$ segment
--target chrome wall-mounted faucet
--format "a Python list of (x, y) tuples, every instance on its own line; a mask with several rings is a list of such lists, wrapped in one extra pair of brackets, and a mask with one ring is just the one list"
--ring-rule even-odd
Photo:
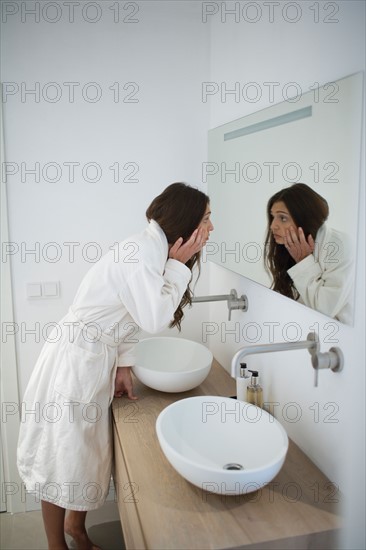
[(192, 300), (193, 303), (207, 302), (220, 301), (227, 301), (228, 308), (229, 312), (228, 319), (230, 322), (231, 318), (231, 310), (240, 310), (246, 312), (248, 309), (248, 300), (246, 295), (242, 295), (239, 299), (235, 289), (232, 289), (229, 295), (217, 295), (211, 296), (193, 297)]
[(247, 355), (302, 349), (308, 349), (311, 356), (311, 360), (315, 375), (314, 382), (316, 388), (318, 385), (318, 373), (319, 369), (329, 368), (334, 372), (338, 372), (342, 370), (344, 362), (342, 350), (336, 347), (331, 348), (328, 352), (320, 353), (320, 344), (314, 331), (307, 335), (307, 340), (294, 342), (282, 342), (270, 344), (254, 345), (244, 347), (237, 351), (232, 360), (231, 367), (231, 376), (236, 379), (239, 377), (239, 364)]

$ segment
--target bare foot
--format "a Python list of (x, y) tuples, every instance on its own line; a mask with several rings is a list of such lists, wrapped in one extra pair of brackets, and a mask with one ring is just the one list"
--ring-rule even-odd
[(69, 525), (66, 519), (65, 524), (65, 533), (72, 537), (76, 544), (77, 550), (103, 550), (99, 546), (94, 544), (89, 538), (86, 530), (78, 530)]

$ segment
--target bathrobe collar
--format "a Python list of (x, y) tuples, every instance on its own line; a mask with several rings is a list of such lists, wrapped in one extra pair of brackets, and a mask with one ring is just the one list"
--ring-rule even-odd
[(168, 244), (167, 238), (164, 232), (160, 226), (155, 220), (151, 219), (147, 228), (147, 232), (151, 234), (154, 238), (158, 238), (161, 242), (165, 255), (168, 256), (169, 249)]
[(326, 224), (324, 223), (323, 223), (318, 230), (316, 235), (315, 240), (316, 245), (313, 252), (313, 255), (316, 261), (319, 261), (320, 255), (320, 250), (324, 250), (324, 243), (327, 243), (329, 239), (330, 232)]

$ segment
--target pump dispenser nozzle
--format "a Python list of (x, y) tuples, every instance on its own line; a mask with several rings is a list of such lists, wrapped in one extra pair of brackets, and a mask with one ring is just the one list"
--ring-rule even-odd
[(258, 371), (250, 370), (248, 371), (251, 372), (253, 376), (253, 377), (257, 377), (259, 376)]
[(247, 364), (245, 363), (240, 363), (240, 377), (243, 378), (250, 378), (250, 375), (248, 373)]

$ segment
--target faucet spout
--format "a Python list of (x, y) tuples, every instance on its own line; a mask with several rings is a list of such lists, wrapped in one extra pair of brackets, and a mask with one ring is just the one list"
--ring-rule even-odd
[(231, 376), (235, 378), (239, 377), (239, 371), (238, 367), (243, 358), (249, 355), (265, 353), (303, 349), (308, 349), (311, 355), (313, 356), (319, 352), (319, 343), (314, 332), (308, 334), (307, 340), (294, 342), (283, 342), (267, 344), (263, 344), (248, 346), (239, 349), (233, 357), (231, 364)]
[(223, 301), (227, 301), (227, 304), (229, 312), (228, 319), (231, 320), (231, 310), (240, 310), (244, 312), (248, 311), (248, 299), (246, 295), (242, 295), (239, 299), (236, 289), (232, 289), (229, 295), (202, 296), (192, 298), (192, 303), (209, 302)]

